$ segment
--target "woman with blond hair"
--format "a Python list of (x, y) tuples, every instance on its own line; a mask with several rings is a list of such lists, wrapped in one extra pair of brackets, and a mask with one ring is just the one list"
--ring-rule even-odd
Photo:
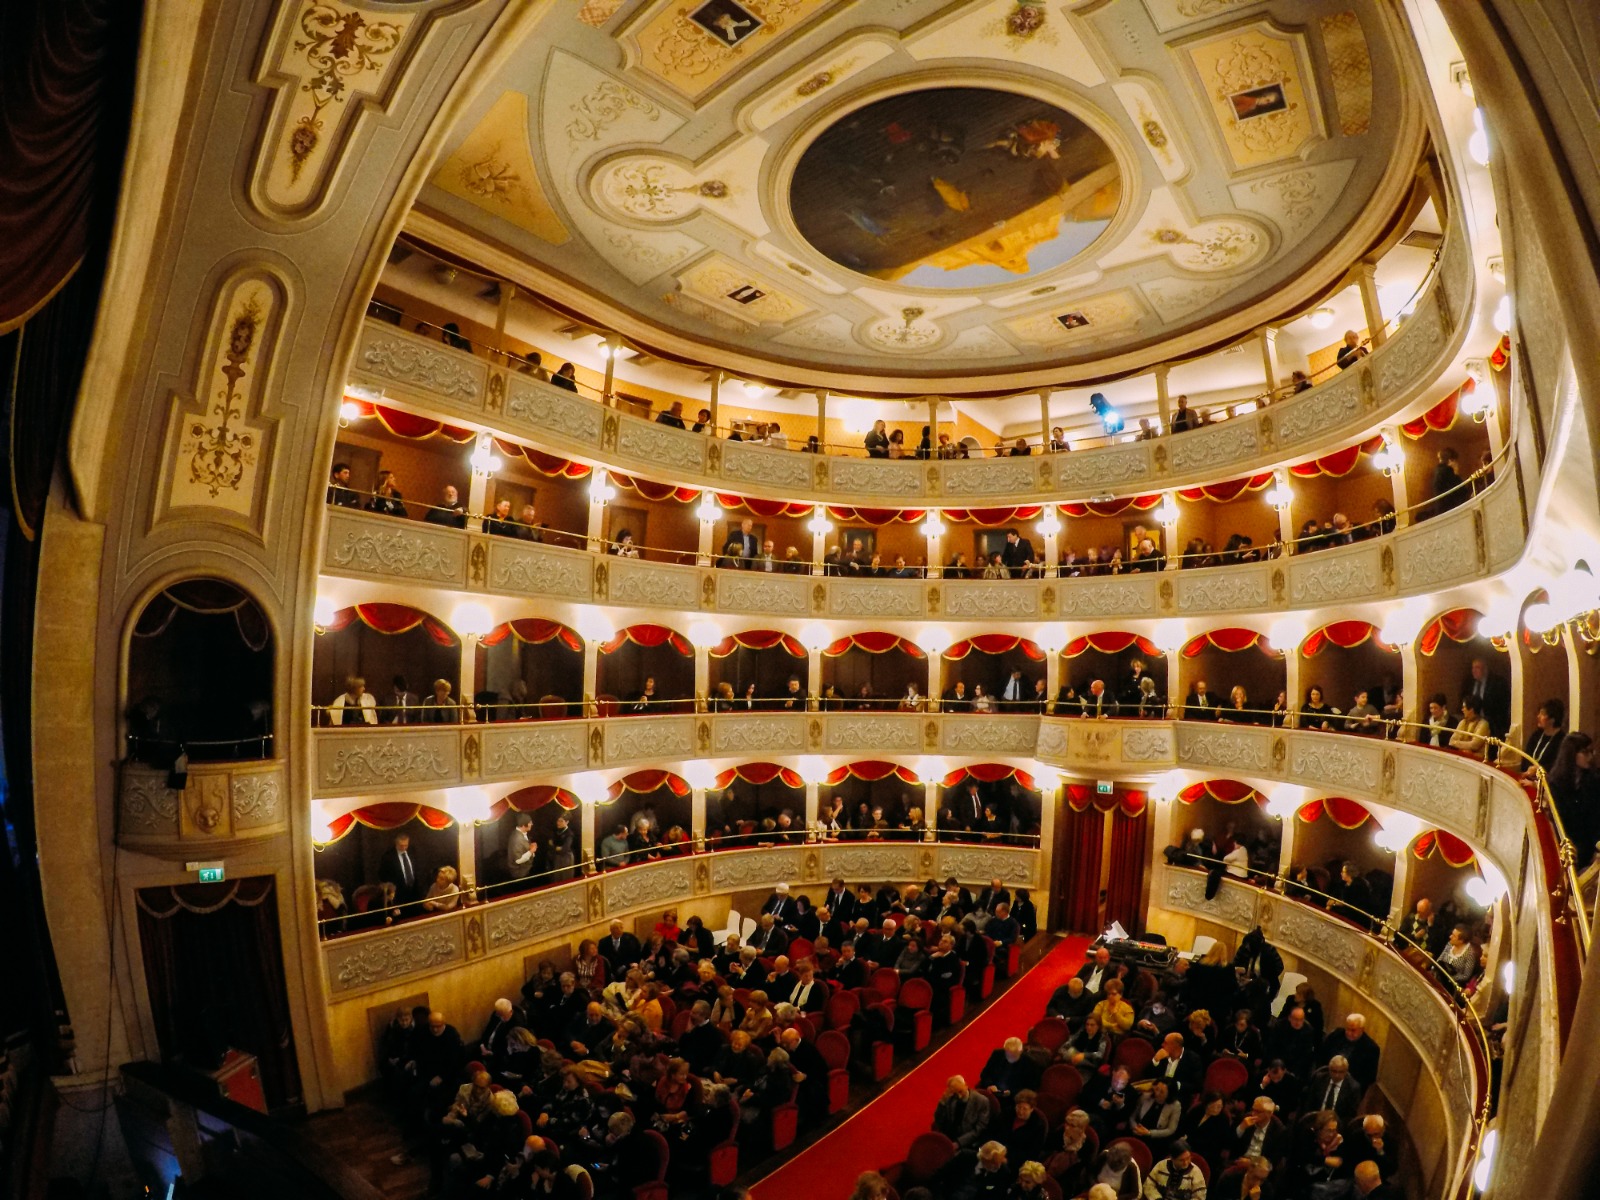
[(1135, 1015), (1131, 1006), (1123, 997), (1123, 986), (1121, 980), (1107, 978), (1102, 985), (1102, 1000), (1094, 1007), (1093, 1014), (1098, 1020), (1102, 1029), (1112, 1035), (1120, 1037), (1128, 1032), (1134, 1023)]
[(849, 1200), (885, 1200), (890, 1191), (890, 1186), (886, 1178), (876, 1171), (866, 1171), (859, 1175)]
[(438, 869), (435, 879), (425, 896), (421, 906), (424, 912), (451, 912), (459, 905), (461, 897), (457, 882), (457, 873), (453, 867), (445, 866)]

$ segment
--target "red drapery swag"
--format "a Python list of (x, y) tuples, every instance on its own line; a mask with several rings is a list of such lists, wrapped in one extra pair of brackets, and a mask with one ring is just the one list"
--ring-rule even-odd
[(499, 645), (512, 637), (523, 643), (538, 645), (557, 640), (570, 649), (581, 653), (584, 648), (583, 638), (575, 631), (559, 622), (542, 618), (525, 618), (503, 623), (481, 639), (481, 644), (485, 646)]
[(1036, 781), (1026, 770), (1004, 764), (987, 763), (971, 765), (955, 769), (947, 774), (942, 781), (942, 786), (947, 787), (959, 786), (969, 777), (983, 783), (991, 783), (1014, 778), (1025, 790), (1036, 790)]
[(1460, 839), (1442, 830), (1430, 830), (1419, 835), (1412, 843), (1413, 855), (1420, 860), (1424, 860), (1437, 850), (1444, 861), (1452, 867), (1462, 867), (1470, 865), (1475, 861), (1475, 854), (1471, 846)]
[(823, 650), (824, 657), (837, 657), (854, 648), (873, 654), (880, 654), (895, 650), (900, 650), (915, 658), (924, 658), (925, 654), (920, 647), (910, 640), (891, 633), (877, 632), (865, 632), (846, 636), (835, 641)]
[(794, 770), (771, 763), (759, 762), (739, 765), (721, 772), (715, 778), (716, 789), (725, 789), (736, 779), (758, 786), (765, 784), (777, 779), (790, 789), (803, 789), (805, 785), (804, 779)]
[(774, 630), (750, 630), (730, 635), (708, 652), (712, 658), (725, 658), (739, 648), (762, 650), (778, 647), (791, 656), (797, 658), (806, 658), (808, 653), (805, 647), (791, 635)]
[(918, 784), (920, 780), (916, 773), (909, 768), (889, 762), (874, 760), (867, 760), (848, 764), (835, 769), (826, 776), (823, 782), (830, 786), (839, 784), (849, 777), (871, 782), (877, 781), (893, 775), (906, 784)]
[(1281, 655), (1281, 651), (1273, 650), (1264, 639), (1264, 635), (1253, 630), (1233, 627), (1203, 633), (1190, 640), (1182, 649), (1182, 657), (1191, 659), (1196, 658), (1207, 648), (1214, 648), (1231, 653), (1258, 647), (1265, 653)]
[(690, 794), (692, 789), (689, 783), (680, 776), (663, 769), (647, 769), (634, 772), (611, 784), (608, 790), (608, 802), (616, 800), (625, 791), (641, 794), (653, 793), (664, 786), (675, 796), (682, 797)]
[(1101, 869), (1104, 843), (1104, 814), (1094, 809), (1069, 809), (1060, 816), (1064, 827), (1061, 847), (1065, 861), (1060, 868), (1063, 890), (1059, 898), (1062, 906), (1061, 919), (1070, 930), (1098, 933), (1102, 928), (1099, 898)]
[(1418, 417), (1401, 425), (1401, 432), (1415, 441), (1430, 431), (1446, 431), (1454, 425), (1462, 398), (1473, 393), (1477, 387), (1475, 381), (1469, 376), (1460, 386)]
[(697, 500), (700, 495), (699, 490), (690, 487), (659, 483), (624, 474), (613, 470), (610, 474), (610, 478), (616, 485), (633, 491), (646, 499), (658, 502), (672, 500), (686, 504)]
[(1361, 645), (1370, 639), (1376, 639), (1379, 647), (1391, 651), (1395, 649), (1376, 638), (1377, 628), (1368, 622), (1355, 620), (1333, 622), (1309, 634), (1301, 644), (1300, 650), (1304, 657), (1314, 657), (1330, 644), (1347, 649)]
[(1474, 609), (1462, 608), (1449, 611), (1429, 622), (1418, 637), (1418, 648), (1423, 655), (1432, 656), (1446, 636), (1457, 644), (1471, 641), (1475, 637), (1481, 614)]
[(1250, 786), (1234, 780), (1217, 779), (1194, 783), (1181, 790), (1178, 794), (1180, 802), (1193, 804), (1205, 796), (1226, 804), (1236, 804), (1253, 801), (1264, 808), (1269, 802), (1268, 797)]
[(396, 436), (410, 440), (425, 440), (437, 436), (459, 444), (474, 440), (477, 435), (475, 430), (362, 399), (347, 394), (344, 402), (356, 405), (362, 418), (375, 417), (386, 430)]
[(1117, 516), (1131, 509), (1137, 511), (1148, 511), (1158, 506), (1162, 500), (1159, 494), (1120, 498), (1106, 501), (1070, 502), (1059, 505), (1062, 513), (1068, 516), (1080, 518), (1088, 515), (1107, 516)]
[(1106, 891), (1106, 923), (1121, 922), (1124, 928), (1131, 930), (1142, 927), (1144, 882), (1150, 859), (1151, 824), (1147, 809), (1121, 820), (1113, 820)]
[(553, 802), (564, 810), (571, 811), (579, 808), (580, 802), (576, 795), (564, 789), (549, 785), (535, 785), (514, 791), (493, 804), (489, 810), (489, 819), (496, 820), (509, 811), (532, 812)]
[(1018, 636), (998, 634), (979, 635), (956, 643), (944, 651), (944, 658), (953, 661), (959, 661), (974, 651), (990, 655), (1004, 654), (1019, 647), (1026, 657), (1034, 661), (1044, 661), (1045, 654), (1036, 643)]
[(910, 509), (902, 510), (835, 506), (829, 505), (826, 510), (831, 519), (843, 523), (861, 523), (876, 526), (897, 522), (910, 524), (921, 521), (926, 515), (926, 509)]
[(441, 830), (450, 826), (454, 820), (448, 812), (422, 804), (395, 802), (386, 802), (356, 809), (334, 818), (330, 823), (330, 834), (325, 845), (342, 839), (357, 824), (380, 830), (392, 830), (417, 819), (430, 829)]
[(593, 473), (594, 468), (590, 465), (576, 462), (496, 437), (493, 442), (499, 452), (509, 458), (521, 459), (539, 473), (555, 478), (582, 479)]
[(1134, 817), (1143, 813), (1147, 805), (1147, 794), (1141, 790), (1116, 788), (1108, 795), (1099, 794), (1094, 786), (1078, 783), (1064, 785), (1064, 796), (1070, 809), (1080, 812), (1090, 808), (1105, 812), (1118, 812), (1127, 817)]
[(1154, 643), (1138, 634), (1115, 631), (1087, 634), (1074, 639), (1068, 643), (1062, 653), (1067, 657), (1076, 657), (1092, 649), (1102, 653), (1117, 654), (1136, 646), (1141, 653), (1153, 657), (1164, 657)]
[(1291, 475), (1304, 478), (1322, 475), (1333, 477), (1343, 477), (1353, 470), (1362, 455), (1376, 452), (1383, 444), (1382, 436), (1375, 436), (1362, 442), (1314, 459), (1292, 465), (1288, 469)]
[(974, 508), (970, 509), (954, 508), (941, 510), (943, 518), (951, 521), (976, 523), (987, 526), (998, 526), (1037, 519), (1043, 512), (1043, 505), (1027, 505), (1007, 508)]
[(1269, 486), (1274, 480), (1274, 472), (1269, 471), (1224, 482), (1177, 490), (1177, 494), (1183, 499), (1194, 501), (1205, 499), (1220, 502), (1230, 501), (1247, 491), (1257, 491)]
[(455, 646), (459, 641), (450, 629), (431, 615), (406, 605), (387, 603), (368, 603), (338, 610), (324, 628), (325, 632), (337, 632), (358, 621), (377, 632), (389, 635), (401, 634), (421, 626), (434, 641), (443, 646)]
[(669, 644), (682, 655), (689, 657), (694, 653), (693, 647), (686, 638), (667, 627), (653, 624), (636, 624), (624, 628), (600, 647), (600, 654), (612, 654), (629, 642), (648, 648)]
[(1329, 797), (1311, 801), (1299, 808), (1296, 814), (1300, 820), (1311, 823), (1325, 815), (1335, 824), (1344, 829), (1357, 829), (1371, 818), (1371, 813), (1360, 803), (1341, 797)]
[(814, 506), (809, 503), (777, 501), (720, 493), (716, 493), (717, 503), (724, 509), (744, 509), (756, 516), (767, 518), (809, 516), (813, 511)]
[(1504, 335), (1489, 357), (1489, 363), (1492, 369), (1497, 372), (1503, 371), (1509, 363), (1511, 354), (1511, 341), (1508, 335)]

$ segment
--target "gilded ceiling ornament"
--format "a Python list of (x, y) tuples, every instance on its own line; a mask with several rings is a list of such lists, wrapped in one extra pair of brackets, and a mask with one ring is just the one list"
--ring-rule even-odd
[(577, 14), (579, 21), (594, 28), (601, 28), (622, 8), (623, 0), (584, 0)]
[(983, 25), (982, 34), (986, 39), (1005, 38), (1015, 49), (1031, 41), (1053, 46), (1059, 43), (1054, 30), (1048, 26), (1048, 14), (1046, 6), (1034, 0), (1017, 0), (1015, 6), (1002, 17)]
[(1164, 149), (1168, 144), (1168, 137), (1159, 122), (1152, 118), (1147, 118), (1142, 125), (1143, 136), (1149, 145), (1155, 149)]
[(206, 489), (213, 499), (225, 489), (237, 492), (246, 469), (255, 465), (257, 445), (255, 437), (247, 430), (240, 432), (231, 426), (244, 420), (243, 401), (239, 388), (264, 317), (257, 293), (246, 295), (233, 315), (220, 372), (225, 381), (208, 413), (212, 423), (204, 416), (191, 421), (179, 453), (189, 457), (189, 482)]
[(820, 71), (802, 82), (794, 89), (797, 96), (808, 97), (816, 94), (832, 84), (836, 78), (832, 71)]
[(1286, 222), (1295, 227), (1308, 220), (1316, 211), (1319, 191), (1315, 177), (1310, 170), (1295, 170), (1255, 181), (1249, 185), (1250, 193), (1259, 196), (1263, 193), (1270, 193), (1276, 196)]
[(572, 108), (574, 114), (565, 131), (569, 142), (575, 144), (581, 141), (597, 141), (608, 127), (631, 111), (640, 113), (645, 119), (653, 122), (659, 119), (661, 111), (658, 106), (619, 82), (606, 79), (577, 101)]
[(511, 165), (498, 157), (498, 145), (488, 155), (476, 162), (460, 165), (460, 176), (463, 187), (477, 198), (510, 204), (515, 186), (522, 181)]
[(303, 54), (314, 73), (300, 88), (311, 96), (314, 110), (300, 119), (289, 143), (291, 178), (295, 180), (318, 144), (324, 127), (321, 112), (327, 105), (342, 101), (351, 82), (368, 72), (382, 73), (385, 58), (399, 45), (403, 31), (402, 26), (387, 21), (369, 21), (355, 10), (343, 11), (329, 4), (312, 3), (302, 12), (300, 24), (306, 40), (294, 42), (294, 50)]

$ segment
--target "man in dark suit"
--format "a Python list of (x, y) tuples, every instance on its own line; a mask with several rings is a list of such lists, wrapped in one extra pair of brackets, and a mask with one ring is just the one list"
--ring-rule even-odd
[(1076, 1032), (1098, 1002), (1095, 996), (1085, 990), (1084, 979), (1075, 976), (1053, 994), (1046, 1007), (1046, 1016), (1064, 1019), (1071, 1031)]
[(984, 816), (984, 806), (976, 781), (969, 778), (966, 785), (954, 806), (957, 817), (963, 829), (977, 829), (982, 827)]
[(854, 921), (856, 899), (842, 878), (835, 877), (831, 882), (822, 902), (822, 907), (826, 908), (833, 918), (842, 923)]
[(710, 1070), (726, 1041), (721, 1031), (709, 1021), (711, 1006), (707, 1000), (696, 1000), (691, 1008), (688, 1027), (678, 1041), (679, 1052), (690, 1065), (690, 1070), (698, 1076), (703, 1076)]
[(626, 932), (622, 920), (613, 920), (610, 924), (608, 935), (600, 941), (599, 952), (608, 966), (607, 979), (621, 980), (629, 967), (640, 960), (642, 953), (639, 941), (633, 934)]
[(1085, 992), (1095, 998), (1096, 1004), (1100, 1000), (1104, 981), (1118, 977), (1111, 961), (1110, 951), (1102, 945), (1095, 951), (1092, 959), (1082, 965), (1076, 973), (1075, 977), (1083, 981)]
[(1289, 1132), (1277, 1113), (1279, 1105), (1268, 1095), (1258, 1095), (1249, 1110), (1235, 1128), (1233, 1154), (1235, 1158), (1262, 1157), (1275, 1164), (1280, 1163), (1288, 1150)]
[(1022, 672), (1020, 668), (1012, 670), (1006, 682), (1002, 687), (999, 699), (1001, 707), (1009, 711), (1019, 711), (1028, 707), (1032, 700), (1033, 690), (1024, 678)]
[(1206, 681), (1198, 680), (1185, 698), (1181, 718), (1187, 720), (1215, 720), (1219, 713), (1219, 705), (1215, 696), (1210, 693)]
[(770, 1003), (774, 1005), (788, 1002), (797, 983), (797, 976), (791, 968), (791, 963), (788, 957), (780, 953), (774, 956), (772, 972), (762, 985)]
[(1348, 1064), (1350, 1073), (1364, 1089), (1376, 1082), (1381, 1051), (1377, 1042), (1364, 1032), (1365, 1017), (1358, 1013), (1350, 1013), (1346, 1018), (1342, 1029), (1331, 1032), (1325, 1039), (1318, 1055), (1318, 1063), (1327, 1064), (1336, 1056), (1343, 1056)]
[(1398, 1157), (1393, 1144), (1386, 1138), (1386, 1121), (1380, 1114), (1369, 1114), (1345, 1131), (1345, 1144), (1350, 1147), (1348, 1155), (1355, 1163), (1370, 1162), (1376, 1164), (1382, 1178), (1392, 1178), (1398, 1169)]
[(979, 1078), (977, 1086), (1007, 1102), (1018, 1092), (1037, 1088), (1041, 1077), (1041, 1068), (1025, 1054), (1022, 1040), (1016, 1036), (1006, 1040), (1002, 1047), (991, 1052)]
[(1273, 1023), (1267, 1033), (1264, 1052), (1268, 1059), (1281, 1059), (1290, 1074), (1302, 1079), (1306, 1079), (1315, 1064), (1316, 1048), (1316, 1034), (1308, 1022), (1303, 1008), (1297, 1005), (1286, 1010), (1285, 1015)]
[(1204, 1069), (1197, 1055), (1187, 1052), (1182, 1034), (1174, 1032), (1165, 1035), (1161, 1047), (1152, 1058), (1148, 1077), (1154, 1079), (1166, 1079), (1173, 1085), (1173, 1094), (1185, 1101), (1198, 1093)]
[(1496, 736), (1503, 736), (1509, 727), (1510, 719), (1510, 692), (1506, 683), (1490, 673), (1486, 661), (1482, 658), (1474, 658), (1471, 663), (1470, 671), (1460, 690), (1460, 696), (1477, 700), (1479, 710), (1488, 721), (1492, 732)]
[(782, 926), (788, 923), (796, 915), (794, 902), (790, 897), (788, 883), (779, 883), (763, 904), (761, 913), (772, 915), (776, 924)]
[(1342, 1123), (1350, 1120), (1356, 1113), (1365, 1089), (1351, 1074), (1348, 1062), (1342, 1055), (1335, 1055), (1326, 1066), (1316, 1071), (1312, 1076), (1303, 1098), (1302, 1111), (1330, 1111), (1336, 1114)]
[(1289, 1072), (1283, 1060), (1275, 1058), (1268, 1062), (1264, 1073), (1257, 1086), (1257, 1094), (1272, 1099), (1280, 1111), (1286, 1114), (1295, 1112), (1304, 1089), (1302, 1080)]
[(1357, 1163), (1353, 1171), (1353, 1188), (1351, 1195), (1357, 1200), (1398, 1200), (1399, 1194), (1392, 1184), (1384, 1180), (1382, 1170), (1376, 1162), (1371, 1160), (1364, 1160)]
[(872, 932), (866, 918), (858, 916), (852, 941), (857, 958), (880, 965), (893, 965), (883, 962), (883, 940), (879, 934)]
[(496, 1001), (490, 1017), (477, 1043), (480, 1055), (487, 1064), (493, 1065), (504, 1056), (507, 1039), (512, 1028), (520, 1023), (514, 1005), (509, 999), (501, 998)]
[[(403, 834), (395, 838), (391, 849), (385, 852), (380, 860), (378, 876), (381, 883), (391, 884), (395, 889), (394, 904), (401, 905), (415, 901), (420, 893), (417, 870), (409, 851), (410, 837)], [(416, 915), (414, 910), (405, 910), (402, 915)]]
[(794, 974), (794, 983), (787, 997), (788, 1002), (801, 1011), (807, 1013), (821, 1012), (825, 1007), (830, 992), (826, 983), (817, 978), (814, 966), (809, 960), (804, 960), (796, 968)]
[(967, 692), (965, 682), (957, 681), (953, 687), (946, 690), (942, 698), (942, 708), (944, 712), (952, 713), (957, 712), (966, 712), (970, 710), (971, 702)]
[(993, 914), (1001, 903), (1009, 905), (1012, 897), (1000, 879), (991, 879), (990, 883), (978, 894), (975, 904), (976, 909)]
[(1107, 690), (1103, 680), (1095, 679), (1090, 684), (1088, 693), (1084, 699), (1081, 715), (1087, 718), (1115, 718), (1119, 712), (1119, 703)]
[(519, 891), (524, 889), (532, 873), (537, 844), (531, 837), (533, 818), (529, 813), (520, 813), (516, 819), (515, 826), (508, 838), (505, 854), (507, 877), (511, 884), (509, 891)]
[(1020, 577), (1023, 573), (1023, 568), (1035, 559), (1034, 547), (1030, 539), (1021, 537), (1014, 529), (1006, 532), (1006, 543), (1001, 553), (1001, 561), (1012, 577)]
[(750, 937), (746, 946), (755, 948), (761, 956), (771, 958), (781, 954), (786, 950), (788, 943), (788, 936), (777, 926), (772, 913), (763, 913), (759, 919), (757, 928)]
[(727, 542), (738, 546), (739, 567), (750, 570), (761, 549), (760, 542), (753, 533), (753, 520), (747, 517), (741, 521), (739, 532), (735, 535), (730, 535)]
[(414, 723), (420, 719), (422, 713), (410, 711), (419, 708), (420, 700), (416, 693), (409, 690), (404, 675), (397, 674), (393, 678), (391, 695), (380, 698), (380, 721), (384, 723), (404, 725)]
[(828, 978), (839, 983), (842, 989), (847, 990), (865, 986), (867, 982), (867, 971), (864, 961), (857, 956), (857, 950), (853, 941), (844, 943), (840, 948), (838, 960), (828, 973)]

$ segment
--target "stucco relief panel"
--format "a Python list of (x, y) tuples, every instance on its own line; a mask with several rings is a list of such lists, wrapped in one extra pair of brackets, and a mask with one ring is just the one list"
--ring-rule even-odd
[(1523, 517), (1516, 487), (1508, 480), (1497, 488), (1491, 488), (1483, 504), (1484, 522), (1486, 528), (1488, 565), (1491, 570), (1501, 570), (1513, 563), (1527, 547)]
[(1326, 789), (1345, 788), (1376, 795), (1381, 779), (1382, 743), (1363, 744), (1352, 738), (1332, 738), (1313, 732), (1293, 734), (1289, 757), (1289, 776), (1310, 786)]
[(584, 884), (544, 890), (538, 896), (510, 904), (491, 905), (484, 909), (487, 942), (491, 951), (549, 936), (565, 928), (582, 924), (587, 917), (584, 895)]
[(1022, 619), (1037, 618), (1040, 614), (1040, 588), (1025, 582), (1013, 581), (1009, 583), (952, 581), (944, 584), (944, 611), (947, 616), (986, 619)]
[(805, 717), (797, 715), (740, 716), (735, 714), (723, 714), (712, 719), (712, 753), (741, 755), (756, 753), (777, 755), (804, 753), (806, 746)]
[(393, 728), (371, 733), (341, 729), (317, 732), (317, 784), (319, 793), (355, 793), (372, 787), (435, 786), (454, 783), (460, 780), (459, 734), (453, 730), (438, 732)]
[(392, 518), (360, 516), (337, 508), (329, 508), (324, 568), (335, 573), (352, 573), (419, 581), (441, 582), (458, 588), (466, 586), (466, 539), (458, 533), (439, 529), (420, 522), (398, 521)]
[(1037, 718), (996, 715), (977, 715), (972, 717), (948, 716), (942, 721), (942, 750), (947, 753), (969, 753), (974, 754), (997, 753), (1031, 755), (1037, 746), (1039, 722)]
[(1176, 726), (1177, 759), (1185, 765), (1220, 767), (1252, 772), (1261, 772), (1269, 769), (1272, 762), (1271, 735), (1263, 731), (1225, 730), (1180, 721)]
[(1033, 491), (1040, 481), (1034, 464), (1037, 460), (1030, 457), (1023, 459), (1002, 459), (962, 463), (953, 462), (942, 465), (942, 490), (945, 495), (958, 496), (1025, 495)]
[(1350, 599), (1367, 598), (1381, 594), (1383, 579), (1379, 546), (1369, 542), (1350, 547), (1327, 550), (1308, 556), (1295, 555), (1287, 561), (1290, 598), (1295, 605), (1312, 606)]
[(1221, 922), (1242, 930), (1249, 930), (1256, 922), (1257, 894), (1251, 889), (1224, 881), (1221, 889), (1212, 900), (1205, 899), (1206, 876), (1201, 872), (1163, 868), (1166, 878), (1165, 894), (1167, 907)]
[(888, 845), (851, 847), (847, 846), (829, 845), (823, 849), (821, 859), (821, 874), (829, 879), (841, 877), (849, 881), (907, 881), (917, 878), (917, 853), (913, 847)]
[(720, 611), (759, 613), (804, 617), (808, 612), (809, 577), (760, 572), (744, 572), (722, 571), (717, 574), (717, 606)]
[(512, 374), (507, 387), (505, 414), (508, 420), (524, 426), (528, 431), (553, 435), (585, 446), (595, 446), (601, 439), (602, 411), (599, 405), (543, 382), (527, 380)]
[(912, 713), (903, 717), (888, 715), (856, 715), (835, 713), (827, 716), (825, 730), (825, 748), (831, 752), (856, 752), (876, 754), (886, 751), (918, 752), (921, 748), (920, 717)]
[(1096, 449), (1054, 456), (1057, 487), (1070, 490), (1107, 488), (1143, 481), (1153, 475), (1149, 449), (1145, 443), (1127, 447)]
[(837, 493), (864, 496), (887, 496), (904, 497), (921, 495), (923, 488), (921, 465), (915, 462), (896, 462), (887, 460), (835, 458), (829, 462), (832, 490)]
[(618, 604), (693, 610), (698, 608), (701, 588), (699, 571), (691, 567), (652, 563), (643, 560), (613, 557), (606, 560), (609, 567), (609, 581), (607, 597), (613, 604)]
[(537, 722), (517, 725), (490, 725), (482, 727), (484, 778), (518, 778), (541, 772), (560, 772), (582, 770), (586, 765), (587, 730), (585, 726), (556, 722)]
[(1231, 612), (1265, 608), (1269, 603), (1268, 572), (1259, 566), (1253, 565), (1242, 570), (1199, 572), (1180, 572), (1177, 579), (1177, 605), (1181, 612)]
[(952, 875), (964, 882), (987, 881), (998, 877), (1003, 883), (1029, 885), (1037, 879), (1038, 855), (1035, 851), (989, 849), (978, 847), (940, 846), (937, 857), (939, 878), (947, 878)]
[(488, 365), (466, 353), (448, 349), (437, 343), (404, 333), (385, 323), (373, 322), (365, 325), (354, 365), (356, 374), (376, 379), (385, 385), (397, 385), (397, 390), (425, 393), (429, 399), (446, 402), (447, 406), (475, 413), (481, 412), (487, 387)]
[(605, 760), (609, 764), (639, 761), (652, 763), (656, 759), (678, 760), (696, 755), (695, 720), (691, 717), (671, 717), (667, 718), (636, 717), (605, 722)]
[(581, 552), (538, 547), (510, 542), (505, 539), (490, 539), (487, 587), (496, 591), (588, 601), (592, 594), (592, 557)]
[(1445, 338), (1443, 316), (1436, 289), (1426, 297), (1385, 346), (1373, 358), (1378, 395), (1385, 399), (1392, 398), (1421, 374), (1442, 350)]
[(1396, 559), (1400, 587), (1407, 592), (1472, 577), (1480, 570), (1480, 510), (1471, 505), (1458, 508), (1443, 516), (1425, 522), (1419, 527), (1401, 532), (1396, 539)]
[(722, 854), (714, 856), (711, 863), (711, 886), (713, 890), (727, 890), (772, 884), (800, 878), (802, 868), (802, 853), (797, 849), (786, 849), (737, 854)]
[(1260, 452), (1260, 439), (1254, 421), (1248, 417), (1170, 437), (1169, 459), (1173, 473), (1211, 470), (1256, 457)]
[(692, 864), (685, 860), (640, 866), (604, 875), (605, 902), (608, 915), (645, 905), (676, 901), (691, 894), (693, 889)]
[(334, 994), (354, 992), (381, 985), (395, 979), (457, 964), (465, 960), (460, 918), (431, 921), (409, 930), (389, 931), (363, 938), (337, 942), (325, 947), (328, 979)]
[(1274, 424), (1276, 444), (1280, 450), (1286, 450), (1312, 440), (1325, 431), (1341, 427), (1359, 417), (1363, 409), (1359, 371), (1346, 371), (1335, 378), (1319, 385), (1309, 393), (1268, 410)]
[(827, 582), (826, 597), (828, 616), (898, 617), (915, 618), (923, 615), (924, 591), (920, 582), (878, 580), (858, 581), (835, 578)]
[(1459, 835), (1474, 838), (1478, 811), (1479, 773), (1458, 764), (1451, 757), (1429, 753), (1426, 749), (1408, 749), (1396, 754), (1395, 795), (1402, 809), (1444, 824)]
[(1062, 581), (1059, 591), (1060, 615), (1092, 617), (1121, 615), (1130, 617), (1150, 613), (1156, 609), (1155, 591), (1158, 581), (1156, 575), (1138, 576), (1109, 580), (1083, 579)]
[(1124, 761), (1136, 763), (1163, 763), (1173, 761), (1175, 757), (1173, 733), (1169, 728), (1144, 728), (1129, 726), (1122, 729), (1122, 757)]
[(721, 474), (724, 479), (757, 483), (804, 492), (812, 489), (812, 457), (783, 450), (746, 446), (739, 443), (721, 444)]

